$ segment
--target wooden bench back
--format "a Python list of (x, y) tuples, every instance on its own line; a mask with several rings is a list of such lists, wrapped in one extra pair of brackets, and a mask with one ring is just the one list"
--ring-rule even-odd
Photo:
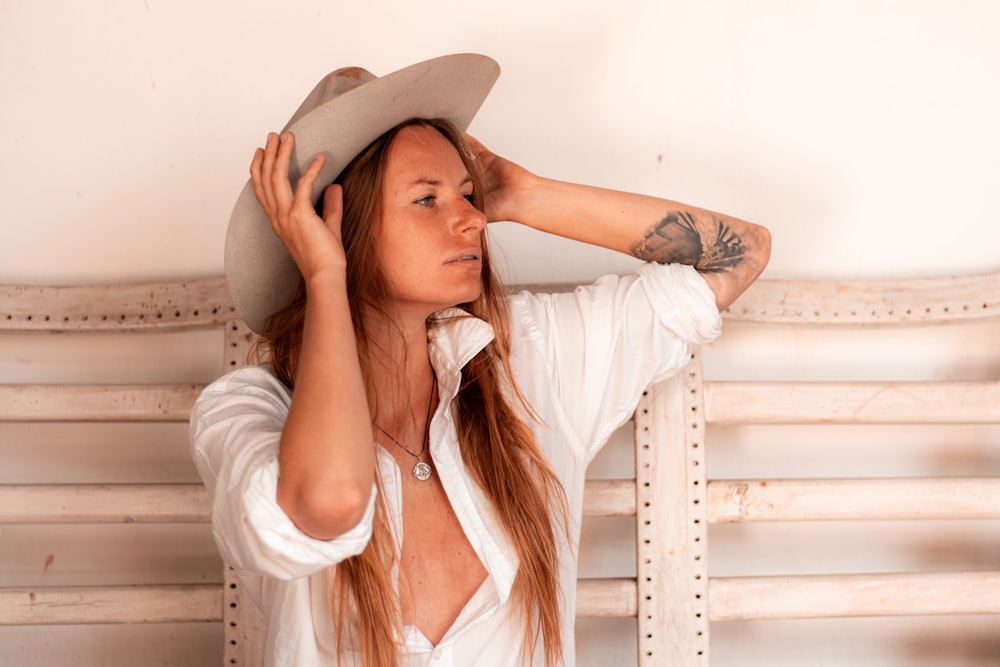
[[(684, 373), (647, 391), (634, 416), (635, 479), (589, 480), (585, 503), (586, 517), (629, 516), (635, 520), (635, 570), (621, 577), (579, 580), (578, 617), (635, 617), (638, 665), (709, 665), (713, 623), (750, 619), (922, 614), (1000, 614), (1000, 564), (951, 572), (925, 571), (892, 573), (747, 576), (715, 576), (709, 568), (712, 526), (736, 522), (914, 520), (1000, 520), (1000, 482), (995, 465), (980, 475), (907, 478), (712, 479), (710, 472), (713, 427), (739, 424), (1000, 424), (1000, 385), (995, 368), (980, 379), (952, 381), (783, 381), (702, 377), (714, 346), (697, 351)], [(114, 336), (197, 329), (221, 329), (223, 371), (245, 363), (253, 335), (236, 318), (222, 278), (169, 283), (51, 287), (0, 285), (0, 345), (6, 334), (106, 334)], [(835, 283), (761, 280), (725, 316), (730, 327), (822, 327), (834, 330), (862, 327), (936, 327), (947, 323), (1000, 322), (1000, 277), (1000, 273), (959, 278)], [(225, 665), (260, 665), (261, 618), (227, 572), (219, 583), (0, 587), (0, 625), (33, 625), (203, 622), (222, 624)], [(0, 478), (0, 525), (209, 522), (210, 509), (204, 489), (197, 483), (22, 483)], [(0, 423), (184, 422), (202, 383), (112, 384), (4, 382), (0, 387)]]

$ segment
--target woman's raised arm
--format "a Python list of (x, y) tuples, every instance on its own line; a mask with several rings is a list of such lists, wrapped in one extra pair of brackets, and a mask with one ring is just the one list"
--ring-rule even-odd
[(323, 219), (316, 214), (309, 195), (323, 161), (322, 154), (314, 160), (293, 191), (287, 174), (294, 138), (291, 134), (280, 137), (271, 133), (264, 148), (257, 151), (250, 169), (255, 192), (275, 231), (295, 261), (306, 283), (307, 299), (302, 343), (291, 405), (280, 443), (277, 501), (292, 521), (305, 533), (318, 539), (331, 539), (353, 528), (363, 517), (370, 500), (374, 482), (375, 458), (370, 416), (347, 297), (346, 284), (346, 261), (340, 236), (342, 201), (339, 186), (329, 186), (324, 196)]
[(473, 138), (467, 137), (470, 147), (483, 168), (487, 202), (487, 215), (491, 221), (509, 220), (549, 233), (626, 253), (645, 261), (689, 264), (701, 273), (714, 293), (719, 311), (729, 306), (762, 272), (770, 257), (770, 234), (764, 227), (722, 214), (660, 198), (558, 181), (537, 176), (513, 163), (495, 155)]

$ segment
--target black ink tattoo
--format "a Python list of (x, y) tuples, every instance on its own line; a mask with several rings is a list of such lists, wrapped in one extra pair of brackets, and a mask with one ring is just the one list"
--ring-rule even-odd
[(664, 263), (678, 263), (691, 264), (701, 272), (718, 273), (732, 269), (742, 263), (745, 253), (745, 248), (740, 237), (721, 219), (716, 220), (715, 238), (710, 241), (706, 251), (704, 235), (697, 228), (695, 217), (689, 212), (671, 212), (650, 228), (644, 236), (631, 247), (632, 254), (639, 259)]
[(670, 213), (646, 232), (645, 236), (633, 245), (632, 250), (633, 255), (646, 261), (671, 262), (694, 264), (703, 254), (702, 242), (691, 213), (679, 212), (681, 213)]
[(734, 232), (729, 227), (721, 218), (718, 222), (717, 233), (715, 241), (705, 254), (703, 266), (695, 265), (700, 271), (715, 272), (721, 272), (735, 267), (741, 263), (744, 258), (745, 248), (740, 237)]

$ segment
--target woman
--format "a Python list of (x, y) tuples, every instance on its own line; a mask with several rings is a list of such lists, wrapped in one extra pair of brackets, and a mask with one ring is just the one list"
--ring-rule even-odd
[[(272, 133), (251, 162), (251, 182), (235, 209), (227, 245), (227, 275), (239, 313), (261, 335), (264, 363), (229, 374), (206, 389), (191, 418), (195, 460), (214, 500), (213, 527), (222, 555), (255, 589), (268, 621), (267, 665), (572, 665), (576, 567), (585, 466), (633, 410), (644, 388), (685, 366), (691, 345), (706, 342), (718, 334), (719, 314), (759, 275), (769, 257), (769, 234), (757, 225), (660, 199), (558, 182), (534, 175), (461, 134), (497, 76), (495, 63), (479, 55), (442, 57), (378, 79), (359, 69), (338, 70), (316, 88), (280, 136)], [(648, 261), (632, 276), (605, 278), (573, 294), (505, 296), (491, 272), (485, 229), (492, 220), (514, 221), (550, 233), (626, 252)]]

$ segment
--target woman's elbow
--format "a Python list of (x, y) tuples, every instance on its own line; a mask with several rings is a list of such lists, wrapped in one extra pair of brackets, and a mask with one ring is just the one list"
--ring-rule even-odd
[(766, 227), (759, 225), (754, 225), (757, 229), (757, 252), (759, 257), (760, 269), (762, 272), (771, 258), (771, 231)]
[(372, 490), (371, 483), (341, 483), (312, 485), (308, 488), (299, 487), (295, 489), (283, 490), (279, 483), (278, 503), (296, 526), (305, 534), (315, 539), (326, 540), (333, 539), (353, 529), (363, 520), (370, 502)]
[(743, 234), (742, 250), (737, 261), (732, 262), (728, 270), (715, 272), (708, 271), (703, 274), (716, 295), (716, 303), (720, 312), (726, 309), (752, 285), (766, 268), (771, 254), (771, 236), (768, 229), (759, 225), (747, 223), (748, 227)]
[(769, 262), (771, 255), (771, 235), (769, 230), (765, 227), (758, 225), (754, 225), (755, 230), (754, 246), (752, 252), (754, 256), (754, 262), (756, 265), (756, 270), (751, 281), (752, 283), (763, 271)]

